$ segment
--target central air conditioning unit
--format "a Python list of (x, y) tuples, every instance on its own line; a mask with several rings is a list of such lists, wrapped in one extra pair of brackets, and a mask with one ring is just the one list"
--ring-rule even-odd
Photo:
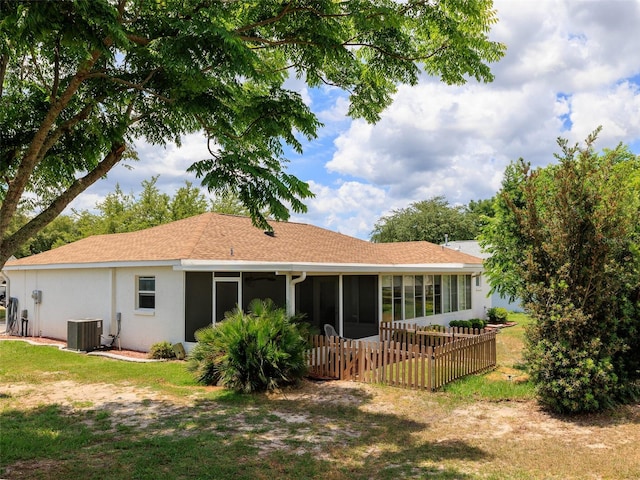
[(96, 349), (100, 347), (100, 340), (103, 330), (103, 319), (70, 319), (67, 323), (67, 349), (88, 352)]

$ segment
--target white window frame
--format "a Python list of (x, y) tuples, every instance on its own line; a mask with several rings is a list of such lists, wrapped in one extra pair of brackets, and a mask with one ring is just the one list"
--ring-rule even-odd
[[(155, 311), (156, 305), (156, 275), (137, 275), (136, 278), (136, 310), (142, 312), (151, 312)], [(140, 302), (141, 295), (153, 297), (153, 301), (154, 307), (141, 307)], [(153, 279), (153, 290), (144, 290), (140, 289), (140, 284), (142, 280), (148, 280)]]

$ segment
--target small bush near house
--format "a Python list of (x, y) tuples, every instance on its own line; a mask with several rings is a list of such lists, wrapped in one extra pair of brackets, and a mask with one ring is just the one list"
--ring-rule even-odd
[(307, 323), (297, 322), (298, 318), (288, 316), (284, 309), (277, 309), (271, 300), (254, 300), (249, 307), (249, 314), (236, 310), (226, 315), (225, 320), (217, 325), (204, 328), (196, 332), (197, 345), (191, 353), (189, 367), (196, 375), (198, 382), (210, 385), (218, 384), (235, 391), (248, 393), (256, 391), (273, 390), (300, 380), (307, 372), (305, 353), (308, 347), (309, 329)]
[(486, 326), (487, 322), (481, 319), (474, 318), (476, 319), (464, 320), (454, 320), (449, 322), (449, 327), (459, 327), (466, 328), (481, 329)]
[(503, 324), (507, 322), (508, 312), (505, 308), (499, 307), (493, 307), (487, 310), (487, 316), (490, 324)]
[(449, 322), (449, 326), (452, 327), (468, 328), (470, 327), (470, 323), (466, 320), (453, 320)]
[(150, 348), (149, 357), (155, 359), (170, 359), (175, 358), (175, 353), (171, 344), (167, 341), (163, 341), (153, 344)]
[(472, 328), (481, 329), (483, 329), (487, 324), (488, 323), (484, 320), (477, 318), (475, 318), (470, 320)]

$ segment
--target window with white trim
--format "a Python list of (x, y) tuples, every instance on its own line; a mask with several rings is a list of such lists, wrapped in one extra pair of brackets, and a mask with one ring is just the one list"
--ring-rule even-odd
[(139, 276), (137, 279), (137, 292), (136, 309), (155, 309), (155, 276)]

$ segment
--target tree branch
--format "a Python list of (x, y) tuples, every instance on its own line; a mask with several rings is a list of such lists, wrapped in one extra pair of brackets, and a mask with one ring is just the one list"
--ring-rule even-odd
[(56, 39), (55, 51), (54, 72), (54, 82), (52, 86), (51, 95), (51, 102), (55, 101), (57, 96), (59, 85), (60, 61), (60, 38), (59, 35)]
[(372, 44), (366, 43), (344, 43), (343, 46), (348, 47), (365, 47), (373, 49), (379, 52), (388, 57), (396, 59), (405, 61), (414, 62), (423, 60), (427, 60), (431, 58), (441, 52), (450, 47), (446, 42), (432, 52), (427, 55), (416, 57), (410, 57), (398, 54), (398, 53), (388, 51), (378, 46)]
[(79, 112), (74, 116), (65, 122), (62, 123), (57, 129), (50, 133), (44, 143), (38, 158), (38, 163), (42, 160), (46, 154), (64, 133), (71, 131), (71, 129), (81, 121), (86, 119), (96, 105), (96, 104), (103, 99), (97, 99), (96, 101), (88, 104)]
[(0, 245), (0, 266), (3, 266), (8, 259), (9, 253), (14, 251), (17, 247), (25, 242), (57, 217), (77, 196), (102, 177), (121, 160), (126, 148), (124, 142), (118, 142), (113, 144), (110, 150), (94, 169), (87, 173), (84, 177), (77, 179), (59, 196), (44, 210), (25, 225), (13, 234), (3, 239)]
[(33, 66), (33, 70), (35, 71), (36, 75), (42, 83), (43, 88), (48, 89), (51, 93), (51, 89), (47, 87), (47, 83), (39, 64), (37, 60), (37, 56), (32, 45), (30, 49), (31, 57), (31, 62), (30, 62)]
[(288, 2), (281, 11), (274, 17), (242, 27), (236, 29), (236, 33), (241, 33), (258, 27), (263, 26), (280, 21), (286, 15), (290, 12), (291, 5)]
[(0, 58), (0, 97), (2, 97), (3, 91), (4, 79), (6, 74), (8, 62), (9, 60), (8, 54), (4, 53), (6, 54), (1, 55)]
[(315, 46), (319, 45), (315, 42), (293, 39), (271, 40), (262, 37), (258, 37), (240, 36), (239, 38), (243, 41), (250, 43), (258, 43), (265, 44), (260, 46), (252, 47), (250, 48), (256, 49), (260, 49), (280, 46), (285, 45), (298, 45)]
[(147, 38), (142, 36), (141, 36), (133, 34), (127, 34), (127, 38), (132, 42), (140, 46), (146, 46), (152, 41)]
[[(7, 189), (0, 210), (0, 234), (6, 232), (10, 220), (16, 212), (20, 199), (39, 160), (42, 148), (56, 120), (69, 103), (95, 63), (101, 55), (101, 50), (94, 50), (90, 59), (83, 62), (76, 73), (71, 79), (69, 84), (60, 97), (53, 102), (30, 143), (28, 148), (22, 158), (12, 181), (8, 183)], [(0, 251), (0, 257), (4, 254)]]
[(144, 86), (159, 70), (155, 70), (151, 71), (149, 75), (140, 83), (135, 83), (115, 77), (113, 77), (101, 72), (97, 72), (89, 75), (86, 77), (91, 79), (95, 78), (102, 78), (125, 86), (141, 92), (146, 93), (167, 103), (174, 103), (174, 100), (168, 97), (158, 94), (152, 90), (144, 88)]
[(350, 15), (350, 13), (328, 14), (311, 7), (301, 7), (291, 8), (291, 4), (287, 3), (279, 13), (273, 17), (241, 27), (235, 30), (236, 33), (240, 33), (260, 27), (275, 23), (276, 23), (289, 14), (304, 12), (309, 12), (321, 18), (333, 18), (346, 17)]
[[(426, 55), (415, 57), (410, 57), (386, 50), (374, 44), (348, 41), (340, 45), (343, 47), (363, 47), (373, 49), (388, 57), (409, 62), (413, 62), (427, 60), (450, 47), (446, 42), (430, 53)], [(240, 39), (248, 43), (263, 44), (249, 48), (256, 49), (262, 49), (287, 45), (320, 46), (317, 42), (289, 38), (278, 40), (272, 40), (260, 37), (240, 36)]]

